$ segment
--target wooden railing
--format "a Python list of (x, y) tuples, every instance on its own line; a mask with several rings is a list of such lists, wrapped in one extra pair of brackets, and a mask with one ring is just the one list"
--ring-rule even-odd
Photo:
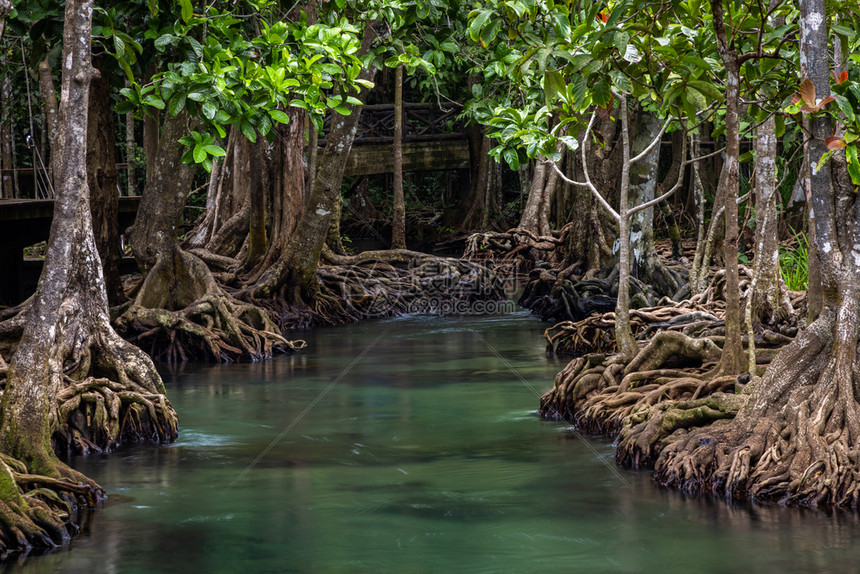
[[(466, 140), (466, 134), (463, 121), (456, 118), (461, 108), (454, 106), (448, 109), (442, 109), (431, 104), (421, 103), (403, 103), (404, 123), (403, 142), (411, 142), (457, 140)], [(395, 113), (393, 104), (363, 105), (353, 146), (379, 144), (388, 144), (393, 142)], [(324, 123), (324, 130), (319, 139), (319, 145), (324, 147), (329, 129), (331, 116), (327, 116)]]

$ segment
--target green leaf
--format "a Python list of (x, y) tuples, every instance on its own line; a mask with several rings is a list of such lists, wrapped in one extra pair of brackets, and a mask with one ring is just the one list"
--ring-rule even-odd
[(243, 134), (250, 142), (255, 143), (257, 138), (255, 129), (247, 120), (243, 120), (240, 125), (240, 129)]
[(605, 77), (601, 77), (593, 87), (593, 103), (598, 106), (602, 107), (608, 104), (611, 98), (611, 94), (609, 82), (607, 81)]
[(566, 86), (562, 74), (558, 71), (547, 71), (544, 77), (544, 88), (546, 105), (551, 107), (560, 93), (563, 99), (566, 99)]
[(179, 0), (181, 8), (181, 16), (184, 22), (188, 23), (193, 15), (193, 8), (190, 0)]
[(216, 106), (212, 102), (208, 101), (202, 105), (202, 113), (207, 120), (213, 120), (218, 110)]
[[(829, 161), (832, 156), (836, 153), (835, 150), (828, 150), (822, 155), (815, 167), (815, 172), (823, 168), (824, 165)], [(856, 148), (855, 150), (855, 160), (856, 158)]]
[(708, 107), (707, 99), (703, 93), (689, 84), (685, 93), (686, 99), (691, 105), (695, 106), (696, 110), (702, 110)]
[(848, 171), (854, 185), (860, 185), (860, 162), (858, 162), (858, 151), (856, 146), (853, 145), (846, 148), (846, 154), (848, 161)]
[(284, 112), (280, 110), (275, 109), (269, 111), (269, 115), (278, 123), (285, 124), (289, 123), (289, 116)]
[(161, 110), (165, 108), (165, 103), (159, 98), (153, 95), (148, 95), (143, 98), (142, 102), (147, 105)]
[(203, 146), (198, 145), (193, 148), (193, 158), (196, 163), (201, 163), (207, 158), (207, 153)]
[(515, 150), (510, 148), (506, 148), (502, 153), (503, 158), (514, 171), (518, 170), (519, 166), (519, 158), (518, 154)]
[(479, 36), (481, 28), (482, 28), (493, 13), (491, 10), (485, 10), (480, 12), (477, 16), (471, 23), (469, 27), (469, 34), (472, 41), (477, 42), (479, 41)]
[(203, 146), (203, 149), (210, 155), (218, 157), (222, 157), (226, 155), (225, 150), (219, 146), (212, 144)]
[(180, 111), (184, 108), (186, 97), (184, 93), (177, 93), (170, 99), (168, 111), (172, 117), (177, 116)]
[(724, 101), (724, 93), (711, 83), (701, 80), (688, 80), (687, 85), (695, 89), (711, 101), (715, 101), (720, 102)]

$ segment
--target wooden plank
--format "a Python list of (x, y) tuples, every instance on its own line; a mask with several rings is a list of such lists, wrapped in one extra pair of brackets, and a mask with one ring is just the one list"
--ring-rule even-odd
[[(449, 141), (403, 143), (403, 172), (469, 169), (470, 161), (468, 141)], [(389, 173), (393, 172), (393, 154), (391, 145), (364, 145), (352, 149), (348, 158), (344, 173), (345, 176), (368, 175)]]

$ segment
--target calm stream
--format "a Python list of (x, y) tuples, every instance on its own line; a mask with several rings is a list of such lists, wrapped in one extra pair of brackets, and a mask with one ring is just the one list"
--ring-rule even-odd
[(78, 459), (73, 463), (111, 493), (106, 506), (90, 518), (69, 549), (48, 556), (29, 558), (7, 569), (16, 572), (325, 572), (588, 572), (771, 572), (854, 571), (860, 561), (860, 521), (851, 513), (829, 514), (692, 499), (653, 487), (648, 473), (616, 469), (608, 440), (571, 438), (562, 425), (538, 420), (532, 412), (562, 363), (544, 357), (542, 331), (546, 326), (524, 312), (494, 317), (445, 318), (409, 317), (301, 334), (310, 343), (307, 352), (255, 365), (192, 365), (164, 374), (170, 398), (180, 415), (181, 435), (176, 443), (159, 448), (138, 447), (109, 456)]

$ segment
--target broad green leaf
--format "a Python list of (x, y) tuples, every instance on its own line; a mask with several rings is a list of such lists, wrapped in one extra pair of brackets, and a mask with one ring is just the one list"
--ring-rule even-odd
[(269, 115), (278, 123), (285, 124), (289, 123), (289, 116), (284, 112), (280, 110), (275, 109), (269, 111)]
[(853, 145), (846, 148), (846, 154), (848, 162), (848, 171), (854, 185), (860, 185), (860, 162), (858, 162), (858, 152), (856, 146)]
[(193, 156), (195, 163), (201, 163), (207, 158), (207, 153), (203, 146), (198, 145), (193, 148)]
[(181, 16), (184, 22), (188, 23), (193, 15), (193, 10), (191, 0), (179, 0), (181, 8)]
[(687, 85), (693, 88), (705, 96), (708, 100), (713, 101), (720, 102), (724, 101), (724, 96), (721, 90), (709, 82), (701, 80), (688, 80)]

